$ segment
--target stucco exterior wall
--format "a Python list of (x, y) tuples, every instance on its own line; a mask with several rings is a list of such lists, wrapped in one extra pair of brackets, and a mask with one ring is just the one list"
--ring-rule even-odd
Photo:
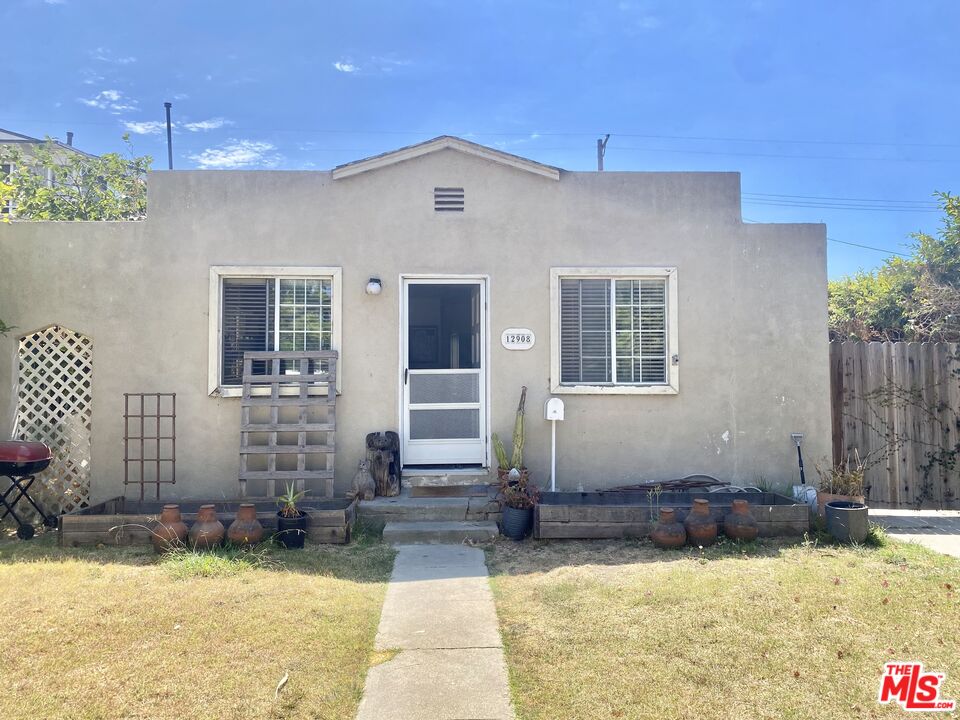
[[(797, 467), (790, 432), (804, 432), (808, 462), (830, 455), (825, 229), (822, 225), (742, 224), (738, 173), (562, 173), (558, 182), (449, 149), (337, 181), (326, 172), (162, 172), (149, 176), (149, 218), (141, 223), (13, 223), (0, 226), (0, 317), (19, 329), (0, 341), (0, 435), (8, 437), (13, 430), (17, 335), (56, 323), (93, 337), (93, 495), (96, 500), (123, 493), (122, 392), (177, 392), (177, 486), (165, 489), (169, 497), (233, 497), (238, 485), (239, 399), (208, 396), (209, 270), (212, 265), (342, 266), (342, 393), (338, 407), (336, 487), (341, 494), (350, 484), (367, 432), (399, 426), (399, 276), (417, 273), (489, 275), (491, 429), (509, 437), (520, 385), (528, 385), (527, 461), (540, 483), (548, 483), (550, 431), (541, 411), (550, 389), (550, 268), (577, 266), (674, 266), (678, 267), (680, 393), (665, 396), (565, 395), (566, 419), (558, 428), (558, 486), (594, 488), (703, 472), (734, 481), (790, 484)], [(434, 186), (464, 186), (467, 210), (462, 215), (433, 212)], [(499, 333), (506, 327), (531, 327), (538, 338), (532, 350), (511, 353), (499, 345)], [(380, 276), (385, 286), (380, 297), (363, 293), (369, 276)]]

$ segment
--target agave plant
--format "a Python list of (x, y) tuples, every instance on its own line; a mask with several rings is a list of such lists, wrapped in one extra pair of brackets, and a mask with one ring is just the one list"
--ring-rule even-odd
[(296, 504), (307, 494), (307, 491), (295, 491), (293, 483), (286, 483), (286, 487), (285, 492), (276, 499), (277, 504), (280, 508), (279, 513), (284, 517), (292, 518), (301, 516), (301, 512)]

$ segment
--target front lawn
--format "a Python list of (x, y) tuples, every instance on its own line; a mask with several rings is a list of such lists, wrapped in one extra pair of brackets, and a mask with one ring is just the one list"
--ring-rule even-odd
[[(350, 718), (357, 712), (394, 553), (387, 546), (364, 541), (347, 547), (315, 546), (299, 551), (270, 550), (255, 554), (218, 553), (159, 560), (149, 549), (58, 549), (51, 534), (27, 542), (0, 540), (0, 606), (6, 614), (0, 632), (4, 695), (1, 714), (5, 718)], [(285, 675), (287, 679), (275, 700), (276, 687)]]
[(899, 707), (877, 704), (878, 681), (885, 661), (921, 659), (928, 669), (948, 672), (944, 697), (960, 699), (960, 598), (960, 562), (914, 546), (890, 542), (880, 549), (852, 549), (765, 541), (740, 547), (732, 543), (702, 551), (662, 552), (641, 541), (528, 541), (522, 544), (498, 543), (488, 554), (515, 704), (522, 720), (625, 718), (823, 718), (902, 717)]

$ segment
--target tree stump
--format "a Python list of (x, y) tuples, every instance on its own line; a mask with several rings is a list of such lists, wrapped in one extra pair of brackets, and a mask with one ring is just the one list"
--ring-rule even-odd
[(393, 431), (369, 433), (366, 437), (366, 454), (370, 473), (374, 479), (377, 495), (390, 497), (400, 494), (400, 476), (401, 476), (399, 435)]

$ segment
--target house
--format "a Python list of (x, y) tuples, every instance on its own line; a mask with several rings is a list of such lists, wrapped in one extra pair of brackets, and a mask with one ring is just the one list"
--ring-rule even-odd
[[(0, 161), (0, 181), (8, 177), (15, 168), (13, 163), (4, 158), (7, 150), (16, 150), (26, 159), (32, 158), (37, 147), (45, 145), (49, 140), (43, 140), (0, 128)], [(95, 157), (90, 154), (73, 147), (73, 132), (67, 132), (65, 144), (55, 140), (50, 140), (58, 158), (71, 154), (78, 154), (89, 157)], [(12, 212), (13, 207), (11, 202), (0, 204), (0, 214), (8, 214)], [(52, 185), (54, 179), (51, 170), (46, 170), (46, 180), (48, 185)]]
[(0, 341), (0, 434), (35, 436), (55, 427), (71, 490), (90, 502), (137, 491), (124, 486), (125, 474), (167, 481), (169, 469), (152, 456), (175, 457), (175, 482), (155, 486), (162, 498), (237, 497), (240, 467), (243, 352), (338, 350), (334, 490), (346, 492), (371, 431), (398, 431), (406, 474), (490, 478), (492, 431), (509, 439), (521, 386), (528, 387), (525, 460), (539, 484), (549, 484), (551, 424), (542, 418), (545, 400), (559, 396), (566, 408), (557, 428), (557, 487), (600, 488), (704, 472), (735, 483), (789, 485), (796, 467), (791, 432), (803, 432), (807, 459), (830, 457), (825, 228), (819, 224), (745, 224), (741, 219), (740, 174), (716, 172), (570, 172), (457, 138), (445, 136), (320, 172), (242, 171), (169, 171), (150, 174), (148, 218), (143, 222), (23, 223), (0, 226), (0, 307), (5, 321), (19, 327)]

